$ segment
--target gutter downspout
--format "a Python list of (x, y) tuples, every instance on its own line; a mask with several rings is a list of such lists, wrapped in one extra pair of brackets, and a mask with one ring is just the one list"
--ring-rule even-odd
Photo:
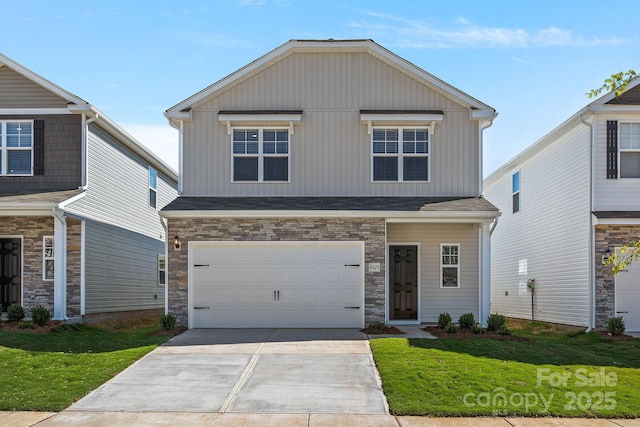
[(491, 120), (486, 120), (480, 121), (479, 126), (479, 190), (478, 194), (483, 196), (483, 179), (484, 181), (483, 172), (483, 136), (484, 130), (489, 128), (493, 125), (493, 120), (499, 115), (496, 112), (494, 116)]
[(594, 149), (593, 124), (584, 120), (583, 115), (579, 115), (580, 122), (589, 128), (589, 157), (590, 163), (589, 214), (590, 221), (589, 244), (589, 278), (589, 320), (588, 327), (584, 333), (591, 333), (595, 327), (595, 259), (594, 255), (595, 247), (595, 226), (592, 215), (594, 203), (594, 179), (595, 181)]
[(66, 270), (67, 242), (67, 225), (63, 210), (57, 206), (52, 209), (52, 213), (54, 217), (54, 310), (53, 318), (56, 320), (68, 320), (67, 311), (67, 274)]
[(168, 273), (169, 269), (168, 268), (168, 246), (169, 242), (168, 223), (166, 219), (162, 215), (160, 212), (158, 212), (161, 225), (164, 231), (165, 237), (164, 253), (165, 257), (165, 268), (164, 301), (164, 311), (165, 315), (168, 314), (168, 290), (169, 282), (168, 277), (169, 279)]

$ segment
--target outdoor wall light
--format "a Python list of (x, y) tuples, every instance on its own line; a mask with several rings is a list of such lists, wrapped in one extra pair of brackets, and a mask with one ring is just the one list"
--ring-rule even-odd
[(180, 239), (177, 234), (174, 237), (173, 242), (175, 250), (177, 250), (181, 249), (181, 243)]

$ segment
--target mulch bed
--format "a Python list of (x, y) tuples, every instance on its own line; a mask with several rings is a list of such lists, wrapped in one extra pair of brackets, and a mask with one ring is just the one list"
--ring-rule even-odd
[(44, 334), (48, 333), (51, 329), (55, 328), (61, 325), (63, 323), (60, 321), (50, 321), (47, 325), (41, 326), (35, 325), (35, 329), (27, 328), (23, 329), (19, 328), (19, 322), (9, 322), (5, 321), (0, 327), (0, 331), (11, 332), (20, 332), (40, 334)]
[(597, 331), (596, 333), (600, 335), (602, 337), (609, 340), (630, 340), (634, 339), (634, 337), (630, 335), (623, 334), (619, 335), (612, 335), (605, 331)]
[(482, 334), (473, 333), (472, 331), (460, 330), (456, 333), (447, 333), (442, 329), (435, 327), (425, 327), (423, 330), (437, 337), (462, 340), (479, 339), (491, 339), (501, 341), (529, 341), (528, 338), (512, 335), (501, 335), (494, 331), (487, 331)]
[(385, 325), (381, 327), (377, 326), (375, 327), (370, 326), (366, 328), (361, 330), (363, 332), (369, 335), (401, 335), (406, 333), (394, 326)]

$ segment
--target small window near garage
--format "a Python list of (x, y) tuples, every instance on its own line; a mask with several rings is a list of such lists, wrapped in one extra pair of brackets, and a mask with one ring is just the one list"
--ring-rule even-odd
[(512, 177), (512, 209), (513, 213), (520, 212), (520, 172), (514, 173)]
[(166, 283), (166, 258), (164, 254), (158, 254), (158, 285), (165, 285)]
[(640, 123), (620, 123), (619, 135), (620, 153), (620, 178), (640, 178)]
[(54, 280), (54, 267), (55, 259), (54, 244), (54, 240), (53, 236), (43, 236), (43, 280), (48, 280), (46, 281)]
[(157, 203), (157, 171), (151, 167), (149, 167), (149, 206), (156, 209)]
[(460, 274), (459, 268), (460, 264), (460, 248), (459, 244), (441, 244), (441, 288), (460, 288), (459, 278)]

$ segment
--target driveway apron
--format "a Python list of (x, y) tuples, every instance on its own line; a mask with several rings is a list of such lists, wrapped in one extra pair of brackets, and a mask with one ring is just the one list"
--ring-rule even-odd
[(388, 414), (388, 409), (366, 336), (355, 329), (195, 329), (178, 336), (149, 354), (69, 408), (68, 411), (197, 412), (235, 412), (280, 414), (317, 413)]

